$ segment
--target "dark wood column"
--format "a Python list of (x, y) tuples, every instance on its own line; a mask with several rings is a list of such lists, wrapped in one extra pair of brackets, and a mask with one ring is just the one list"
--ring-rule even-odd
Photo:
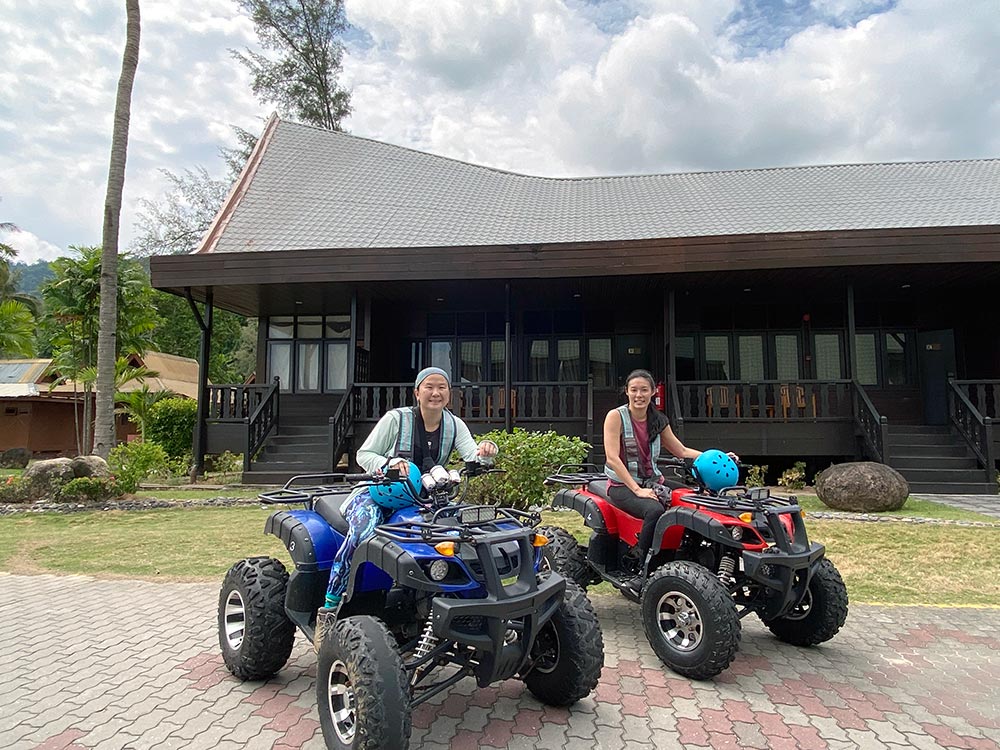
[(683, 420), (680, 406), (678, 402), (679, 394), (677, 386), (676, 357), (676, 313), (675, 292), (672, 288), (666, 296), (664, 307), (667, 367), (667, 399), (670, 406), (667, 413), (671, 420), (673, 431), (679, 438), (683, 438)]
[(356, 377), (356, 361), (358, 342), (358, 294), (356, 290), (352, 292), (351, 300), (350, 321), (350, 342), (348, 351), (347, 374), (347, 388), (349, 389), (355, 383)]
[(209, 398), (208, 383), (208, 373), (211, 351), (211, 339), (214, 319), (213, 288), (208, 286), (205, 291), (205, 314), (203, 318), (193, 298), (189, 286), (185, 290), (185, 295), (201, 331), (199, 361), (198, 400), (196, 422), (193, 438), (193, 465), (191, 473), (192, 480), (204, 474), (204, 462), (207, 440), (207, 428), (206, 424)]
[(504, 344), (505, 348), (504, 371), (504, 387), (505, 395), (504, 400), (506, 404), (505, 415), (505, 430), (509, 433), (513, 433), (512, 384), (512, 346), (511, 323), (512, 310), (511, 303), (511, 284), (508, 280), (505, 284), (505, 335)]
[(856, 333), (854, 291), (853, 285), (849, 284), (847, 288), (847, 352), (848, 356), (847, 369), (848, 378), (853, 379), (857, 376), (856, 359)]

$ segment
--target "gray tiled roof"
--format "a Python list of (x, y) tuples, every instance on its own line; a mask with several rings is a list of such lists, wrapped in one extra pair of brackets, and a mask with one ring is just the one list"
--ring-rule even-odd
[(808, 231), (1000, 224), (1000, 159), (962, 161), (818, 166), (737, 171), (562, 179), (526, 176), (483, 167), (362, 138), (279, 121), (245, 196), (238, 202), (212, 253), (320, 248), (450, 246), (598, 241)]

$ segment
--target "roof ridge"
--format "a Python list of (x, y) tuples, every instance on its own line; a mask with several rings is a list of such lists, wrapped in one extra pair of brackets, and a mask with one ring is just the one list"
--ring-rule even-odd
[(880, 161), (790, 165), (782, 166), (667, 172), (651, 172), (628, 174), (558, 177), (528, 174), (477, 163), (355, 134), (344, 131), (336, 131), (310, 124), (279, 119), (279, 125), (289, 125), (319, 131), (325, 134), (362, 141), (427, 157), (459, 164), (463, 166), (526, 179), (562, 182), (575, 182), (613, 180), (627, 180), (658, 177), (680, 177), (706, 175), (838, 169), (860, 167), (914, 166), (956, 164), (967, 164), (1000, 162), (1000, 157), (986, 157), (963, 159)]

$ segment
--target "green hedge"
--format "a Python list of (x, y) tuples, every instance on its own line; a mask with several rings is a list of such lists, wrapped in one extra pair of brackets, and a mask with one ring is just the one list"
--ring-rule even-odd
[(587, 458), (590, 445), (577, 437), (568, 437), (552, 431), (544, 432), (534, 432), (516, 428), (513, 432), (495, 431), (477, 436), (477, 440), (492, 439), (500, 448), (495, 463), (496, 468), (503, 469), (506, 473), (472, 479), (465, 499), (469, 502), (488, 503), (523, 509), (549, 505), (555, 490), (542, 484), (546, 477), (556, 471), (560, 465), (584, 462)]
[(151, 408), (145, 436), (148, 441), (158, 443), (172, 457), (178, 457), (190, 452), (193, 444), (193, 433), (197, 416), (197, 402), (191, 399), (179, 398), (168, 398), (155, 403)]

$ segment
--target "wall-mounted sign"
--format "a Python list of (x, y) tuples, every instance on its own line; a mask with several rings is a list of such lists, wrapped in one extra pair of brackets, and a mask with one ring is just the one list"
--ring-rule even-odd
[(630, 347), (626, 350), (628, 355), (641, 355), (642, 351), (641, 347)]

